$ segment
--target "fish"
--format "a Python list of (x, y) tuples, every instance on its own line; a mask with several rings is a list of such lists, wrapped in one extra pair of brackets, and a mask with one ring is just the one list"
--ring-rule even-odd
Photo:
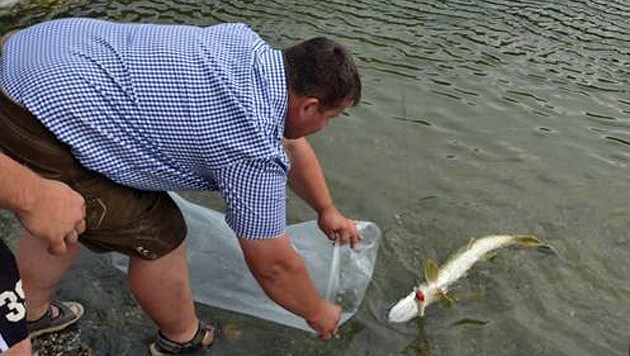
[(405, 297), (399, 300), (390, 310), (388, 314), (389, 321), (395, 323), (406, 322), (418, 316), (423, 317), (426, 309), (429, 305), (437, 301), (442, 301), (447, 307), (451, 307), (455, 302), (447, 294), (449, 287), (460, 278), (478, 261), (494, 253), (499, 248), (516, 245), (555, 252), (551, 246), (534, 235), (492, 235), (476, 239), (472, 238), (464, 249), (450, 257), (448, 261), (440, 268), (432, 259), (426, 259), (424, 272), (425, 282), (417, 286)]

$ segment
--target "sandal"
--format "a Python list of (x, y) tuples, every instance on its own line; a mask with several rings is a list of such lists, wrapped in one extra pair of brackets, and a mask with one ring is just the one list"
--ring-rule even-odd
[[(194, 336), (190, 341), (183, 343), (174, 342), (168, 339), (159, 331), (155, 341), (149, 347), (150, 355), (159, 355), (182, 354), (196, 351), (205, 348), (209, 348), (213, 346), (219, 338), (221, 330), (219, 326), (211, 324), (204, 324), (200, 322), (197, 330)], [(211, 331), (213, 334), (213, 339), (211, 343), (207, 345), (202, 344), (206, 334)]]
[[(41, 335), (62, 330), (78, 321), (84, 313), (84, 308), (80, 303), (74, 302), (62, 302), (53, 300), (51, 301), (48, 309), (42, 317), (36, 320), (27, 322), (29, 334), (29, 338), (35, 338)], [(58, 309), (58, 314), (53, 318), (52, 305)]]

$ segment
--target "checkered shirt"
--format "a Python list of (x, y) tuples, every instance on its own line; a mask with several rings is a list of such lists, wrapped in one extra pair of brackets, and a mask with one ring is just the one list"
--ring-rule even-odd
[(83, 18), (48, 21), (19, 31), (7, 37), (0, 65), (0, 84), (9, 96), (26, 107), (61, 141), (69, 145), (75, 157), (87, 168), (101, 173), (118, 183), (146, 190), (219, 190), (227, 204), (226, 221), (238, 236), (249, 238), (277, 237), (285, 231), (285, 192), (289, 161), (283, 149), (283, 129), (288, 97), (282, 52), (272, 48), (245, 24), (223, 24), (207, 27), (171, 25), (119, 23)]

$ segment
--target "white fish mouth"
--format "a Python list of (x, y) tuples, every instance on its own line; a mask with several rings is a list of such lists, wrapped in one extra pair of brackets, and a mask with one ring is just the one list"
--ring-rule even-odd
[(388, 318), (390, 322), (399, 323), (408, 321), (412, 319), (417, 316), (419, 311), (418, 304), (416, 300), (416, 293), (414, 289), (410, 294), (399, 301), (393, 306), (389, 313)]

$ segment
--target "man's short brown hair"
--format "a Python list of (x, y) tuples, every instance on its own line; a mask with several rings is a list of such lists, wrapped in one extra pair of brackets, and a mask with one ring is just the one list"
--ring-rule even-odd
[(290, 92), (300, 96), (310, 96), (318, 98), (321, 102), (323, 109), (337, 108), (348, 100), (352, 106), (357, 105), (361, 96), (361, 83), (357, 68), (351, 56), (346, 49), (336, 42), (324, 37), (318, 37), (300, 43), (283, 50)]

